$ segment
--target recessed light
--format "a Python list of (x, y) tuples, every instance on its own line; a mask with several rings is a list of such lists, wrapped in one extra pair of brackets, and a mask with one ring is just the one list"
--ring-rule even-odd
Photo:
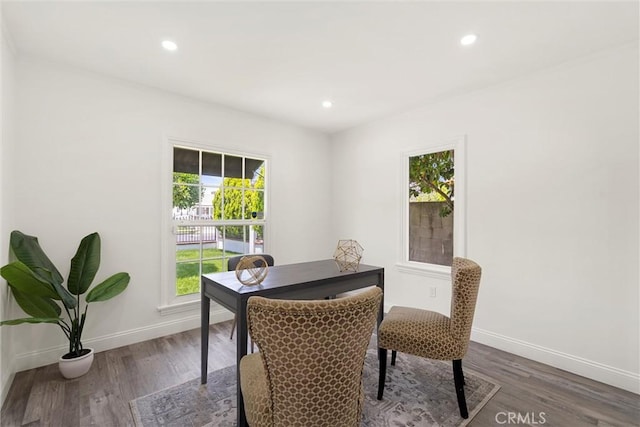
[(177, 45), (175, 42), (168, 40), (164, 40), (162, 43), (162, 47), (167, 50), (172, 51), (178, 50), (177, 49)]
[(466, 46), (471, 45), (475, 43), (477, 39), (477, 35), (473, 34), (469, 34), (461, 38), (460, 43), (464, 46)]
[(328, 100), (326, 100), (322, 102), (322, 106), (326, 109), (328, 109), (332, 107), (333, 105), (332, 101)]

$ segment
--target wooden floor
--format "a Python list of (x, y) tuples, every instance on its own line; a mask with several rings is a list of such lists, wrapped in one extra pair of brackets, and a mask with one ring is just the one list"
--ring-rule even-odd
[[(57, 364), (17, 373), (0, 414), (0, 426), (126, 426), (133, 425), (129, 404), (130, 400), (197, 377), (200, 373), (200, 333), (197, 329), (96, 354), (94, 364), (89, 373), (78, 379), (64, 380), (58, 372)], [(640, 396), (476, 343), (472, 343), (463, 362), (464, 366), (493, 378), (502, 387), (469, 425), (474, 427), (515, 425), (577, 427), (584, 426), (640, 426)], [(231, 321), (210, 326), (209, 369), (212, 371), (235, 363), (235, 342), (229, 340)]]

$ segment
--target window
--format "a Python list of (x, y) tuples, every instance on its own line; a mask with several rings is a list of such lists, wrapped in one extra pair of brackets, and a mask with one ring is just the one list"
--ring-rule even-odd
[(459, 138), (433, 148), (413, 151), (403, 155), (404, 176), (403, 187), (404, 219), (403, 260), (400, 264), (401, 269), (406, 268), (448, 274), (454, 256), (464, 256), (465, 250), (465, 188), (464, 171), (465, 149), (464, 138)]
[(266, 204), (266, 184), (267, 160), (257, 156), (220, 152), (170, 141), (172, 146), (172, 172), (171, 195), (171, 245), (167, 244), (167, 257), (171, 266), (165, 273), (169, 286), (163, 301), (166, 305), (199, 299), (201, 275), (226, 270), (228, 258), (240, 254), (265, 252), (265, 229), (267, 225)]

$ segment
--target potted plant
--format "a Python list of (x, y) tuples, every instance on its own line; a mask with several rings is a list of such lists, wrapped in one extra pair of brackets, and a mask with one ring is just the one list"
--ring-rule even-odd
[(63, 285), (64, 280), (60, 273), (41, 248), (36, 237), (26, 235), (19, 231), (12, 231), (10, 238), (10, 263), (0, 269), (0, 275), (6, 280), (17, 303), (29, 317), (0, 322), (0, 326), (30, 323), (44, 323), (57, 324), (61, 329), (69, 341), (69, 351), (59, 359), (60, 372), (67, 378), (74, 378), (85, 374), (89, 369), (93, 360), (93, 349), (83, 347), (82, 334), (87, 314), (88, 304), (110, 299), (124, 291), (130, 280), (129, 274), (124, 272), (116, 273), (91, 289), (84, 299), (84, 308), (80, 296), (87, 292), (95, 277), (100, 264), (100, 237), (98, 233), (89, 234), (82, 239), (75, 255), (71, 261), (70, 270), (65, 289)]

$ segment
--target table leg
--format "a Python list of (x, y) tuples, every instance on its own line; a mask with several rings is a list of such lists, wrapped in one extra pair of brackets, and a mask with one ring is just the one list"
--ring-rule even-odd
[(248, 427), (246, 416), (244, 409), (244, 403), (240, 385), (240, 361), (243, 356), (247, 354), (247, 340), (248, 336), (247, 329), (247, 312), (246, 307), (247, 301), (241, 298), (237, 309), (237, 334), (236, 338), (237, 350), (237, 359), (236, 363), (237, 371), (237, 427)]
[(383, 272), (379, 274), (378, 281), (378, 285), (377, 285), (382, 291), (382, 296), (380, 305), (380, 309), (378, 313), (378, 318), (377, 322), (379, 327), (383, 319), (384, 315), (384, 297), (385, 299), (384, 290), (384, 272)]
[[(207, 384), (208, 364), (208, 354), (209, 332), (210, 300), (201, 290), (201, 384)], [(202, 284), (202, 288), (204, 289), (204, 284)]]
[[(377, 324), (376, 333), (376, 343), (379, 349), (379, 335), (378, 333), (379, 327), (383, 319), (384, 315), (384, 272), (379, 274), (378, 281), (378, 287), (382, 290), (382, 294), (379, 311), (378, 312)], [(378, 353), (378, 359), (380, 356), (378, 351)]]

